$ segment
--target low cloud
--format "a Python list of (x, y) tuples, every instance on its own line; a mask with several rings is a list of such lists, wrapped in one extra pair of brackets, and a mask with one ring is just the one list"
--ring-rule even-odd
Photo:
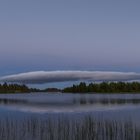
[(12, 75), (1, 77), (0, 80), (2, 82), (12, 82), (16, 83), (33, 84), (39, 84), (55, 82), (59, 82), (74, 81), (110, 81), (127, 81), (136, 80), (140, 80), (140, 73), (128, 72), (111, 72), (93, 71), (36, 71), (38, 72), (33, 72), (23, 73)]

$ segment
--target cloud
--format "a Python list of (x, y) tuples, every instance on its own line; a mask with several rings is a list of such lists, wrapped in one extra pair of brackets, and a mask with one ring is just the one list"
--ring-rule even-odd
[(59, 82), (74, 81), (82, 81), (80, 80), (87, 81), (125, 81), (136, 80), (140, 80), (140, 73), (128, 72), (112, 72), (106, 71), (108, 72), (102, 71), (39, 71), (35, 72), (31, 72), (23, 73), (12, 75), (1, 77), (0, 80), (2, 82), (12, 82), (17, 83), (34, 84), (39, 84), (55, 82)]

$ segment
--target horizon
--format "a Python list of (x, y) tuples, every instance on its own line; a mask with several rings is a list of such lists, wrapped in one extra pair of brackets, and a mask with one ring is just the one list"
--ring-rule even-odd
[(32, 71), (34, 72), (20, 73), (12, 75), (8, 75), (6, 76), (0, 77), (0, 82), (3, 83), (12, 83), (25, 84), (29, 86), (30, 87), (43, 89), (44, 88), (62, 88), (70, 86), (74, 84), (79, 84), (80, 82), (84, 82), (88, 83), (93, 82), (121, 82), (139, 81), (140, 79), (140, 73), (130, 72), (123, 72), (105, 71)]

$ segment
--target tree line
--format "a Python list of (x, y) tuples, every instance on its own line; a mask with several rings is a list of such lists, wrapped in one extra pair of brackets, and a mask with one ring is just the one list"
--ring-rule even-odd
[(39, 91), (36, 89), (30, 88), (23, 84), (23, 85), (16, 84), (12, 84), (2, 83), (4, 84), (0, 84), (0, 93), (26, 93)]
[(23, 84), (22, 85), (18, 84), (14, 84), (2, 83), (4, 84), (0, 84), (0, 91), (1, 95), (3, 93), (26, 93), (41, 92), (61, 92), (61, 90), (56, 88), (49, 88), (43, 89), (33, 88), (29, 88), (27, 85)]
[(111, 82), (93, 83), (87, 84), (84, 82), (79, 83), (81, 84), (70, 86), (72, 87), (67, 87), (61, 90), (62, 89), (52, 88), (40, 89), (34, 88), (30, 88), (26, 85), (12, 84), (8, 84), (6, 83), (0, 84), (0, 93), (23, 93), (40, 92), (55, 92), (72, 93), (140, 93), (140, 83), (138, 82)]
[(91, 83), (87, 85), (85, 82), (82, 82), (78, 85), (74, 85), (71, 87), (67, 87), (63, 89), (64, 94), (65, 93), (69, 92), (67, 93), (130, 93), (128, 92), (134, 93), (132, 92), (136, 93), (140, 93), (140, 83), (138, 82), (109, 82), (95, 83)]

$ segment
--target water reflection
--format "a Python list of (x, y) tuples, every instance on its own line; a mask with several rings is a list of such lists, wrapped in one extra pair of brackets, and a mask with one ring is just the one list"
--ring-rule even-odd
[(123, 95), (119, 94), (107, 95), (99, 94), (101, 95), (94, 95), (88, 94), (84, 95), (78, 94), (30, 94), (26, 95), (21, 94), (17, 95), (0, 95), (0, 108), (1, 106), (6, 109), (17, 110), (25, 112), (34, 112), (39, 113), (54, 112), (58, 113), (67, 112), (89, 112), (102, 111), (113, 110), (111, 111), (118, 110), (136, 109), (140, 109), (140, 95), (136, 94), (131, 95), (129, 94)]
[(140, 99), (138, 98), (124, 98), (126, 99), (122, 98), (92, 98), (88, 97), (88, 99), (86, 96), (82, 95), (81, 96), (77, 98), (78, 97), (73, 97), (71, 100), (67, 101), (66, 99), (66, 102), (64, 97), (64, 100), (60, 101), (48, 101), (50, 100), (43, 101), (45, 100), (41, 101), (37, 101), (25, 99), (4, 98), (0, 98), (0, 104), (6, 104), (4, 105), (11, 104), (18, 104), (39, 105), (53, 105), (51, 106), (56, 105), (78, 105), (95, 104), (101, 104), (105, 105), (110, 104), (108, 105), (112, 104), (110, 105), (116, 104), (120, 105), (121, 104), (140, 104)]
[(140, 114), (140, 95), (82, 95), (78, 94), (74, 95), (73, 94), (63, 95), (64, 94), (59, 95), (41, 94), (34, 95), (0, 95), (0, 140), (63, 140), (140, 140), (140, 120), (139, 122)]

